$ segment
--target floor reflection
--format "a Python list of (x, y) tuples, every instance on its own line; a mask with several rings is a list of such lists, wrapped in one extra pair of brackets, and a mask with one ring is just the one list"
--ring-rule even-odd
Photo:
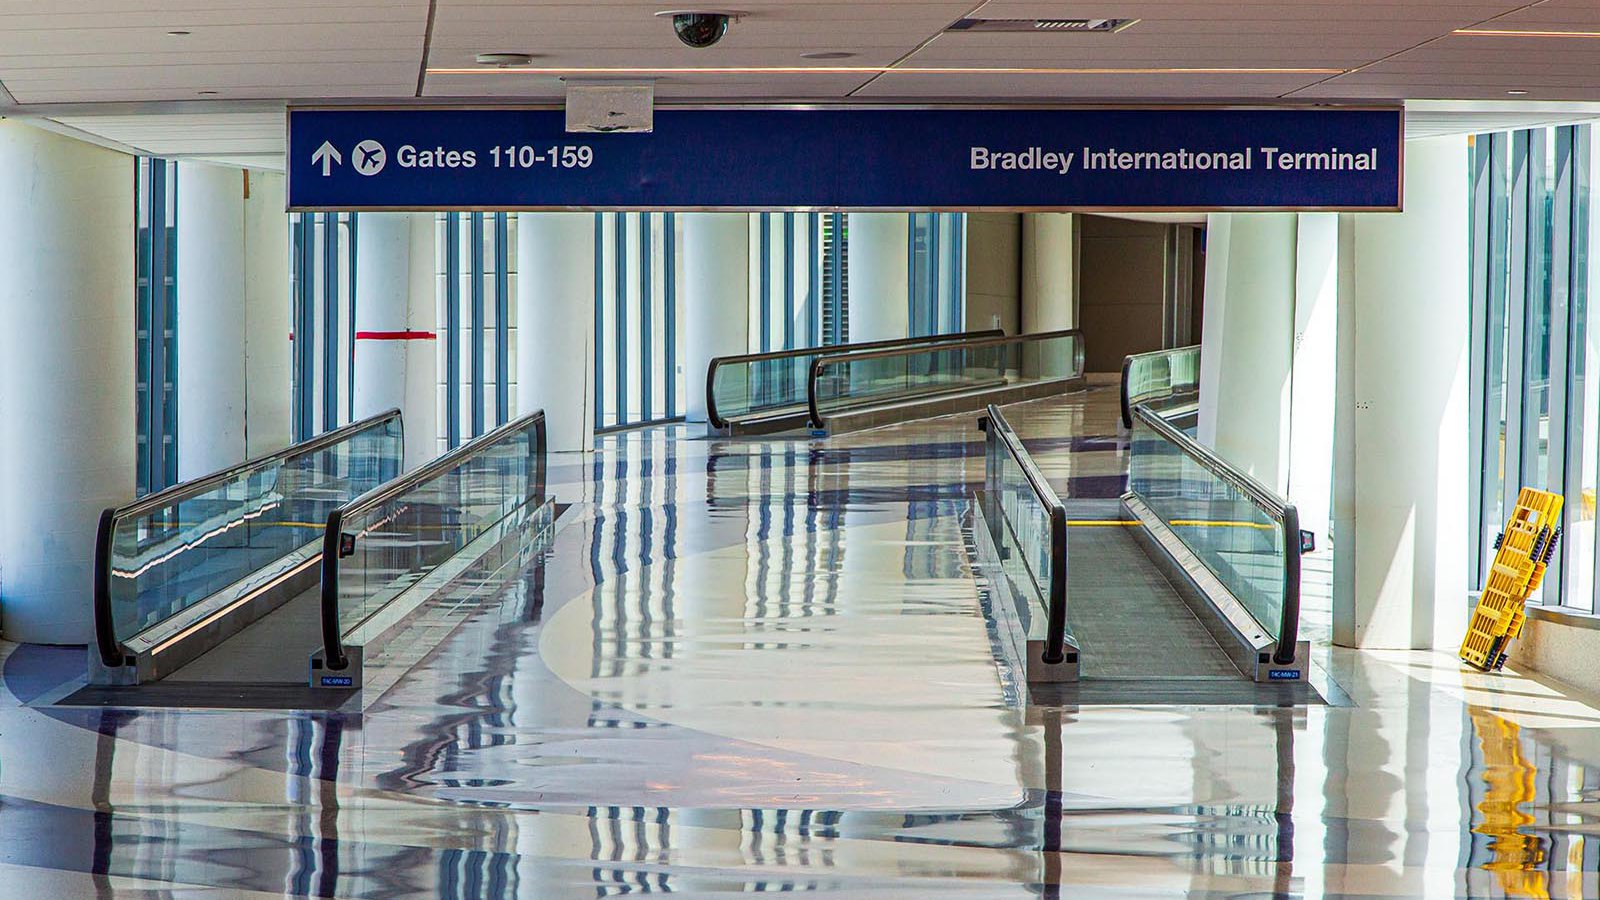
[[(3, 897), (578, 897), (802, 891), (870, 897), (1288, 896), (1575, 897), (1600, 894), (1600, 714), (1581, 697), (1531, 677), (1463, 672), (1448, 653), (1317, 650), (1316, 675), (1344, 705), (1303, 708), (1224, 706), (1025, 707), (1013, 702), (996, 668), (966, 551), (967, 490), (981, 478), (981, 444), (969, 416), (825, 440), (701, 440), (679, 426), (608, 436), (600, 454), (555, 460), (549, 471), (559, 500), (574, 503), (544, 559), (449, 620), (450, 637), (380, 696), (347, 714), (47, 708), (38, 702), (82, 665), (82, 652), (0, 646), (0, 883)], [(1034, 432), (1048, 476), (1079, 498), (1118, 491), (1127, 444), (1117, 434), (1114, 390), (1019, 406), (1012, 421)]]

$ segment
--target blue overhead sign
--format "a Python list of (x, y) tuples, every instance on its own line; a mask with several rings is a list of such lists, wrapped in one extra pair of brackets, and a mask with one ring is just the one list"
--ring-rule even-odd
[(833, 208), (856, 209), (1398, 209), (1401, 201), (1403, 122), (1399, 109), (1157, 109), (658, 109), (652, 133), (567, 133), (561, 109), (294, 109), (289, 112), (288, 192), (291, 209), (716, 209)]

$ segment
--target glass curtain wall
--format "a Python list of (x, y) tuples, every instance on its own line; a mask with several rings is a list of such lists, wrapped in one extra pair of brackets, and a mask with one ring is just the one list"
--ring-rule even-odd
[(594, 396), (594, 427), (600, 431), (678, 420), (684, 415), (686, 379), (678, 363), (682, 349), (683, 294), (679, 283), (680, 222), (674, 213), (595, 213)]
[(444, 213), (436, 215), (437, 344), (439, 453), (446, 452), (511, 420), (516, 407), (516, 217), (513, 213)]
[(1600, 466), (1600, 344), (1600, 303), (1591, 302), (1591, 285), (1600, 284), (1600, 257), (1593, 246), (1600, 206), (1592, 195), (1600, 173), (1589, 125), (1477, 135), (1473, 138), (1471, 172), (1472, 462), (1479, 481), (1473, 486), (1471, 523), (1476, 583), (1482, 583), (1493, 555), (1493, 542), (1524, 486), (1560, 493), (1565, 497), (1563, 541), (1536, 601), (1597, 613), (1595, 495)]
[(910, 213), (909, 319), (911, 336), (923, 336), (955, 332), (964, 329), (965, 283), (965, 215), (948, 213)]
[(137, 463), (136, 490), (139, 496), (166, 488), (177, 481), (176, 334), (177, 251), (176, 230), (177, 165), (174, 161), (157, 158), (138, 158), (135, 163), (136, 241), (136, 429)]
[(354, 300), (355, 293), (357, 213), (302, 213), (290, 215), (292, 350), (292, 416), (294, 439), (298, 443), (351, 421), (351, 399), (353, 392), (355, 332)]

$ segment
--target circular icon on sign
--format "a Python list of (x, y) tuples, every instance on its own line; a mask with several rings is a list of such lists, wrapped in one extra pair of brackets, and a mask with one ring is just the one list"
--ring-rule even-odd
[(353, 166), (359, 174), (366, 176), (376, 175), (384, 168), (387, 158), (385, 148), (375, 140), (367, 139), (357, 144), (353, 153)]

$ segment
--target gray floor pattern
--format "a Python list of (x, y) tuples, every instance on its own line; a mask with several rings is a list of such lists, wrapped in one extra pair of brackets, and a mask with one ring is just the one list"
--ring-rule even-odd
[(1081, 675), (1086, 679), (1242, 678), (1238, 670), (1162, 574), (1146, 556), (1125, 527), (1113, 525), (1082, 525), (1069, 528), (1068, 541), (1069, 624), (1081, 647)]
[(166, 678), (167, 682), (227, 683), (232, 682), (267, 683), (272, 682), (306, 684), (309, 678), (310, 655), (321, 646), (321, 625), (320, 588), (315, 587), (302, 593), (197, 659)]

